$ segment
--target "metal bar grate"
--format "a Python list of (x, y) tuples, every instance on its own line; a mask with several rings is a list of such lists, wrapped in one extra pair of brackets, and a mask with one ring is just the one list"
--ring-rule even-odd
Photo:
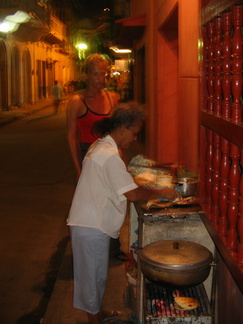
[[(155, 283), (150, 282), (146, 282), (145, 285), (144, 301), (145, 309), (145, 317), (149, 319), (149, 323), (152, 323), (151, 319), (161, 317), (183, 318), (188, 317), (211, 317), (212, 313), (209, 301), (204, 288), (203, 284), (196, 286), (186, 288), (176, 287), (168, 287)], [(197, 308), (189, 311), (180, 311), (174, 308), (174, 296), (182, 296), (195, 298), (198, 301), (199, 305)]]

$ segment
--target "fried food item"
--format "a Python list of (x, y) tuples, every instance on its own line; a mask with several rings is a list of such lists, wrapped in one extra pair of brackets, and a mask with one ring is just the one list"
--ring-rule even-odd
[(184, 297), (180, 296), (178, 297), (174, 297), (174, 305), (177, 310), (191, 310), (197, 308), (199, 305), (197, 300), (193, 298), (189, 297)]
[(167, 187), (174, 188), (175, 186), (175, 184), (171, 181), (173, 180), (172, 176), (168, 175), (158, 175), (156, 179), (157, 188), (158, 187), (162, 187), (160, 188)]
[(150, 186), (152, 188), (154, 187), (155, 189), (156, 177), (154, 174), (148, 172), (144, 172), (144, 173), (139, 174), (135, 176), (134, 175), (134, 180), (137, 185), (140, 186)]
[(171, 182), (172, 177), (168, 176), (160, 176), (159, 178), (154, 174), (148, 171), (147, 171), (134, 176), (134, 180), (137, 185), (147, 187), (151, 189), (173, 188), (175, 187), (175, 184)]
[(194, 197), (188, 197), (184, 198), (180, 197), (177, 197), (173, 202), (174, 204), (179, 205), (186, 205), (194, 203), (198, 201), (199, 200)]
[(152, 199), (147, 202), (146, 207), (147, 209), (152, 208), (164, 208), (172, 206), (172, 203), (170, 201), (158, 199)]

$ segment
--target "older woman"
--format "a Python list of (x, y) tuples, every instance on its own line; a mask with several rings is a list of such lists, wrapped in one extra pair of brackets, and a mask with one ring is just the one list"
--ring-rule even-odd
[[(117, 107), (111, 117), (103, 119), (95, 124), (94, 131), (100, 137), (90, 148), (84, 159), (82, 171), (74, 196), (68, 220), (68, 224), (70, 227), (73, 253), (74, 277), (74, 307), (82, 310), (86, 312), (90, 323), (100, 324), (105, 313), (101, 310), (101, 305), (107, 279), (110, 238), (117, 238), (125, 217), (127, 204), (127, 199), (133, 202), (141, 200), (146, 200), (156, 193), (137, 186), (132, 177), (128, 172), (124, 163), (119, 154), (119, 149), (127, 149), (132, 142), (136, 140), (143, 123), (144, 117), (144, 112), (133, 102), (121, 104)], [(167, 198), (175, 195), (173, 189), (162, 189), (159, 194)]]

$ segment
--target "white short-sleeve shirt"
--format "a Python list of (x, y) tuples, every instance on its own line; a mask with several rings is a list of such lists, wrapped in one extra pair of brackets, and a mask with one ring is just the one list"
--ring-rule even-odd
[(125, 217), (127, 204), (127, 200), (124, 194), (125, 193), (137, 187), (133, 179), (119, 155), (117, 146), (112, 137), (108, 135), (104, 138), (97, 140), (92, 146), (88, 152), (83, 162), (82, 170), (73, 199), (68, 219), (67, 224), (71, 226), (81, 226), (97, 228), (113, 238), (117, 238)]

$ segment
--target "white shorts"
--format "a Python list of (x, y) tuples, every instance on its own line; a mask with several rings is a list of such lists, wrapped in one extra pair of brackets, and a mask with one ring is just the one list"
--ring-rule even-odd
[(100, 310), (101, 304), (105, 289), (108, 272), (109, 252), (110, 237), (106, 234), (97, 229), (79, 226), (70, 226), (72, 246), (73, 258), (74, 288), (74, 294), (73, 307), (82, 310), (91, 314), (97, 314)]

